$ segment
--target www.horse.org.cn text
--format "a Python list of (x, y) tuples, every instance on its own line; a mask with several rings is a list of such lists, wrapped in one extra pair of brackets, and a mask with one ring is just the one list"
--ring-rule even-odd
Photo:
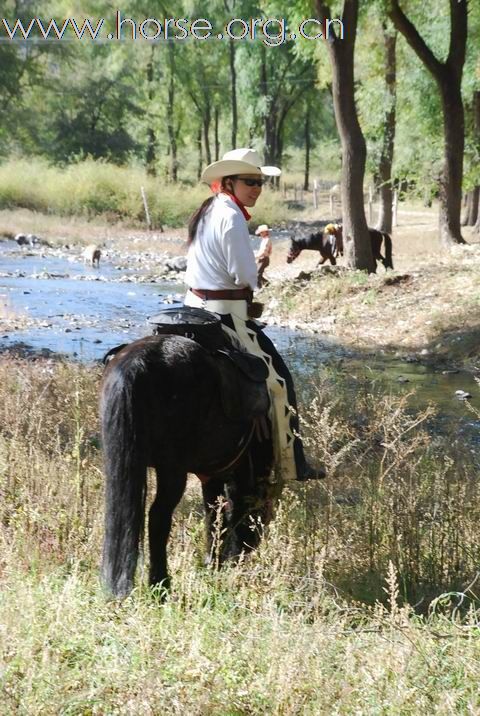
[(113, 30), (109, 31), (105, 17), (95, 21), (88, 19), (78, 20), (72, 17), (61, 20), (34, 18), (27, 20), (0, 18), (0, 42), (25, 41), (40, 42), (44, 41), (91, 40), (99, 42), (139, 40), (148, 41), (184, 41), (188, 39), (202, 41), (210, 39), (244, 41), (260, 41), (268, 47), (276, 47), (285, 43), (302, 39), (311, 41), (328, 39), (334, 35), (340, 39), (344, 38), (344, 26), (340, 19), (326, 19), (322, 21), (316, 18), (306, 18), (293, 28), (289, 28), (285, 18), (233, 18), (219, 28), (215, 29), (215, 24), (205, 18), (188, 19), (184, 18), (148, 18), (138, 21), (122, 15), (121, 11), (117, 9), (114, 20), (109, 24)]

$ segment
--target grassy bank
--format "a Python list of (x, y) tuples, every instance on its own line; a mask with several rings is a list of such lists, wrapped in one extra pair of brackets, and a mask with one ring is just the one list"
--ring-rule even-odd
[[(101, 218), (109, 223), (122, 221), (133, 226), (146, 227), (146, 222), (141, 187), (145, 189), (151, 221), (154, 228), (184, 226), (193, 212), (209, 194), (209, 188), (196, 182), (192, 185), (167, 183), (162, 179), (149, 176), (143, 169), (122, 167), (90, 159), (62, 168), (52, 166), (38, 159), (9, 161), (0, 165), (0, 210), (22, 208), (45, 214), (53, 214), (59, 217)], [(266, 189), (255, 213), (255, 219), (260, 223), (274, 223), (286, 218), (288, 214), (279, 195)]]
[(102, 480), (97, 418), (98, 370), (59, 363), (22, 361), (4, 357), (0, 360), (1, 614), (2, 713), (129, 714), (172, 713), (226, 714), (383, 713), (474, 713), (480, 706), (478, 694), (480, 643), (475, 584), (463, 597), (452, 593), (432, 602), (442, 591), (463, 590), (474, 580), (480, 557), (478, 537), (480, 480), (464, 446), (449, 435), (432, 437), (426, 429), (429, 413), (411, 415), (403, 398), (385, 397), (359, 376), (354, 410), (342, 376), (326, 368), (318, 373), (304, 429), (330, 472), (326, 482), (285, 490), (277, 514), (259, 551), (240, 565), (217, 574), (203, 567), (203, 533), (198, 486), (194, 477), (177, 512), (169, 553), (174, 589), (163, 607), (145, 588), (140, 570), (136, 592), (122, 604), (107, 603), (97, 581), (102, 529)]
[(480, 243), (456, 247), (450, 252), (431, 251), (419, 260), (401, 245), (408, 240), (408, 231), (404, 229), (396, 238), (394, 244), (400, 270), (388, 273), (380, 265), (376, 274), (369, 276), (363, 272), (345, 270), (342, 266), (324, 269), (314, 267), (317, 260), (314, 252), (303, 252), (303, 264), (297, 265), (287, 278), (272, 284), (262, 292), (268, 313), (280, 321), (323, 332), (354, 348), (381, 349), (405, 355), (413, 352), (422, 354), (425, 360), (451, 362), (473, 366), (480, 360)]

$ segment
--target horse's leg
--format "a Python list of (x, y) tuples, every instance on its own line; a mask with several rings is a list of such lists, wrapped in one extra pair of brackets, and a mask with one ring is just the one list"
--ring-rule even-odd
[(176, 472), (172, 469), (168, 470), (157, 465), (156, 469), (157, 477), (157, 492), (149, 512), (149, 525), (150, 569), (149, 582), (151, 586), (160, 584), (168, 590), (170, 583), (167, 568), (167, 544), (170, 533), (173, 513), (184, 492), (186, 484), (186, 474)]
[(248, 516), (251, 504), (250, 490), (247, 498), (244, 481), (249, 483), (251, 475), (246, 476), (246, 472), (250, 472), (250, 464), (246, 455), (235, 469), (236, 479), (226, 481), (213, 478), (202, 484), (203, 496), (206, 514), (207, 550), (207, 564), (221, 565), (225, 560), (239, 557), (242, 552), (253, 548), (249, 544), (252, 540), (251, 521)]
[(235, 470), (235, 479), (227, 483), (225, 490), (229, 505), (227, 516), (227, 528), (224, 553), (226, 558), (234, 559), (239, 557), (242, 553), (251, 551), (258, 545), (263, 527), (262, 520), (258, 523), (255, 518), (260, 516), (264, 497), (260, 486), (257, 482), (254, 475), (254, 468), (250, 451), (246, 452)]
[(319, 261), (318, 262), (317, 266), (319, 265), (323, 265), (327, 259), (327, 257), (324, 257), (321, 253), (320, 255), (321, 257)]

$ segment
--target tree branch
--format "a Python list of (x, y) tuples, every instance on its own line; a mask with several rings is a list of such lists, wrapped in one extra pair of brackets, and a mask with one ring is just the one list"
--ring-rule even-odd
[(467, 0), (450, 0), (451, 33), (450, 40), (449, 52), (446, 64), (451, 70), (461, 75), (466, 55), (467, 27), (468, 23), (467, 4)]
[[(325, 27), (326, 20), (329, 19), (331, 12), (330, 8), (328, 4), (320, 0), (316, 0), (315, 4), (316, 6), (317, 17), (323, 24)], [(334, 45), (338, 40), (337, 36), (334, 29), (333, 29), (330, 37), (328, 41)]]
[[(423, 39), (413, 24), (401, 9), (397, 0), (390, 0), (390, 8), (388, 12), (389, 16), (397, 30), (401, 32), (411, 47), (429, 70), (438, 81), (444, 77), (445, 65), (438, 60)], [(452, 2), (457, 2), (457, 0), (449, 0)]]
[[(355, 43), (358, 18), (358, 10), (359, 0), (344, 0), (341, 20), (345, 30), (344, 39), (340, 39), (336, 33), (334, 27), (330, 26), (330, 37), (326, 41), (331, 43), (334, 48), (337, 48), (346, 45), (353, 47)], [(321, 0), (316, 0), (316, 7), (318, 19), (322, 21), (325, 27), (327, 20), (331, 18), (331, 9), (329, 5)]]

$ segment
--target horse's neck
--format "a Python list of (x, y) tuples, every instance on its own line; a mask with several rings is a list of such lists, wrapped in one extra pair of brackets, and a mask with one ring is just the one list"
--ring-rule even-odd
[(323, 246), (323, 236), (320, 232), (320, 234), (316, 234), (309, 237), (304, 240), (304, 248), (309, 248), (318, 249), (320, 245)]
[(328, 238), (329, 237), (325, 238), (324, 234), (320, 232), (311, 236), (307, 239), (305, 241), (306, 246), (303, 248), (323, 249), (328, 243)]

